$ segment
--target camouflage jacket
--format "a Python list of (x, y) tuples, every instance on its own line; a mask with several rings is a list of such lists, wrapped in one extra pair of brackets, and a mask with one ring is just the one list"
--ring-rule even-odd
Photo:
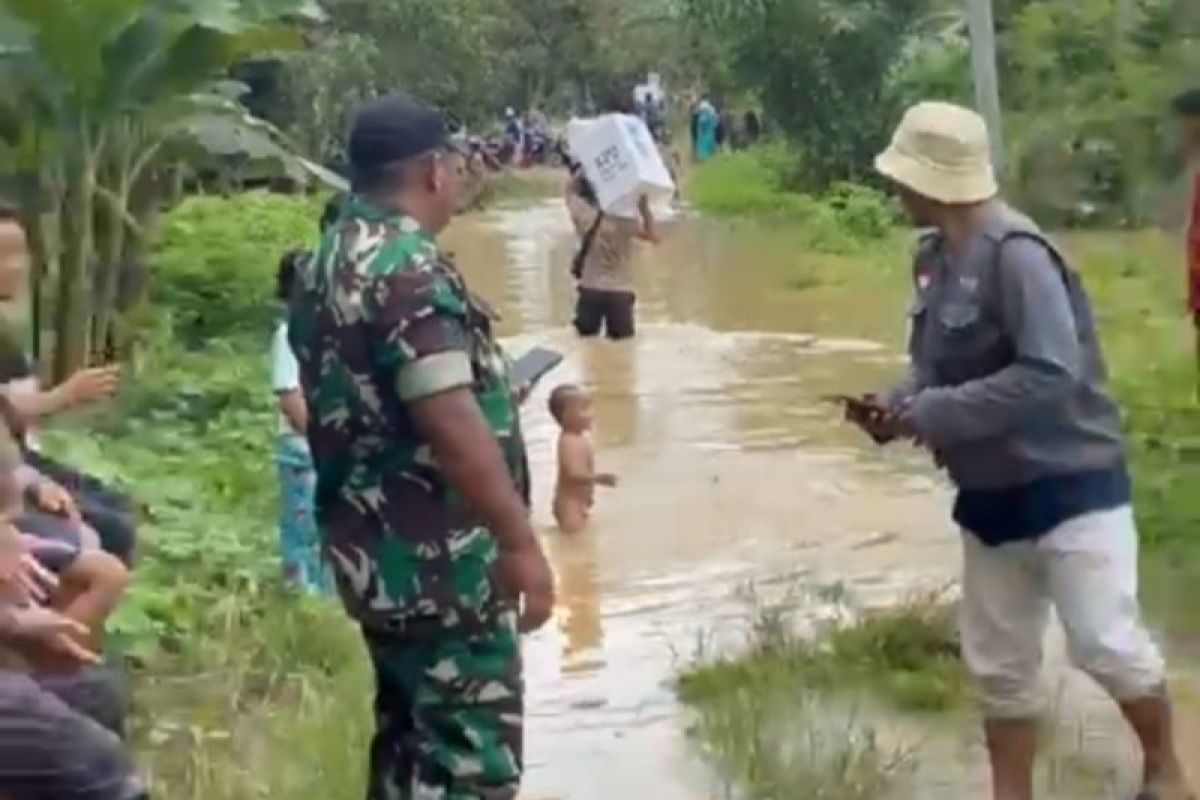
[(289, 329), (309, 410), (308, 437), (317, 474), (316, 511), (325, 550), (348, 612), (369, 628), (399, 630), (419, 624), (446, 627), (480, 624), (497, 609), (488, 571), (497, 554), (496, 541), (443, 476), (408, 412), (408, 402), (458, 387), (470, 387), (500, 443), (518, 491), (528, 493), (523, 439), (508, 377), (508, 362), (490, 330), (495, 316), (472, 296), (456, 268), (440, 253), (435, 240), (410, 217), (378, 208), (361, 198), (350, 199), (301, 274), (291, 306)]

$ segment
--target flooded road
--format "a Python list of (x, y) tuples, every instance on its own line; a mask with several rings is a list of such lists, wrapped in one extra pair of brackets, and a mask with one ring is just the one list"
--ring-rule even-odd
[[(561, 350), (567, 358), (529, 400), (524, 417), (535, 484), (535, 519), (559, 579), (559, 602), (554, 623), (526, 642), (529, 715), (527, 792), (529, 800), (627, 798), (702, 800), (727, 796), (686, 742), (687, 719), (669, 687), (676, 668), (710, 637), (736, 641), (753, 610), (746, 591), (781, 596), (799, 589), (830, 590), (868, 606), (947, 585), (957, 571), (958, 545), (947, 514), (947, 489), (918, 453), (902, 447), (880, 453), (844, 425), (821, 395), (880, 387), (900, 373), (904, 298), (880, 293), (860, 297), (834, 287), (802, 292), (787, 288), (786, 275), (803, 271), (805, 253), (760, 252), (722, 224), (684, 217), (668, 224), (662, 246), (638, 250), (639, 335), (633, 343), (581, 342), (568, 327), (574, 298), (568, 267), (575, 243), (563, 205), (557, 200), (462, 219), (445, 239), (475, 289), (505, 315), (501, 330), (514, 355), (535, 344)], [(600, 492), (590, 530), (571, 538), (555, 532), (550, 514), (556, 429), (545, 407), (548, 391), (561, 382), (579, 382), (595, 394), (597, 468), (619, 474), (620, 488)], [(981, 797), (982, 766), (973, 730), (968, 742), (957, 736), (938, 757), (969, 766), (951, 770), (924, 797)]]

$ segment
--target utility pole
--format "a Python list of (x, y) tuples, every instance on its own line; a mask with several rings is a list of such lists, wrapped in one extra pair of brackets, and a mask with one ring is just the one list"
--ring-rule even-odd
[(996, 42), (992, 0), (966, 0), (966, 8), (971, 44), (971, 58), (977, 108), (986, 120), (990, 135), (993, 164), (998, 174), (1003, 174), (1004, 158), (1002, 127), (1002, 117), (997, 69)]

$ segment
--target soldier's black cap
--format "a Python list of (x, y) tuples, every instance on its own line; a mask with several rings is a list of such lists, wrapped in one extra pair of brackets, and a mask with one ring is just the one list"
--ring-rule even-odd
[(350, 165), (357, 176), (375, 173), (390, 165), (436, 149), (444, 148), (456, 149), (447, 118), (438, 110), (404, 93), (394, 93), (370, 101), (357, 112), (350, 129), (347, 150)]

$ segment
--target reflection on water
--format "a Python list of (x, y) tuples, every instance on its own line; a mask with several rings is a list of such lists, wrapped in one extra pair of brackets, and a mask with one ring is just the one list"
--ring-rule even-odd
[[(947, 519), (944, 487), (919, 453), (899, 447), (879, 453), (841, 423), (822, 395), (880, 387), (903, 367), (896, 343), (903, 329), (903, 297), (853, 295), (835, 286), (802, 292), (788, 290), (780, 275), (804, 267), (805, 252), (766, 251), (745, 234), (717, 223), (688, 219), (668, 223), (661, 248), (640, 248), (635, 266), (639, 293), (639, 336), (632, 342), (579, 341), (570, 330), (572, 287), (568, 268), (575, 241), (560, 202), (549, 202), (461, 221), (447, 238), (471, 284), (505, 314), (501, 329), (514, 353), (535, 344), (561, 349), (566, 358), (530, 398), (523, 416), (535, 481), (534, 516), (560, 583), (555, 623), (527, 640), (529, 798), (697, 800), (723, 796), (691, 754), (669, 683), (677, 665), (708, 635), (737, 640), (750, 612), (742, 588), (796, 600), (801, 611), (821, 611), (796, 588), (842, 586), (863, 604), (888, 603), (920, 587), (942, 587), (956, 572), (959, 545)], [(620, 489), (599, 492), (591, 529), (573, 538), (556, 533), (550, 513), (556, 428), (544, 404), (554, 384), (581, 382), (595, 395), (597, 466), (621, 476)], [(922, 753), (934, 774), (921, 776), (922, 798), (982, 796), (985, 776), (977, 739), (956, 737)], [(1075, 680), (1069, 693), (1082, 694), (1080, 722), (1106, 754), (1127, 747), (1110, 705), (1088, 701), (1086, 682)]]
[[(683, 219), (669, 224), (661, 248), (640, 248), (635, 266), (639, 292), (639, 336), (632, 342), (580, 341), (569, 328), (573, 292), (568, 266), (574, 242), (566, 215), (557, 201), (459, 222), (448, 242), (473, 286), (502, 310), (502, 331), (515, 354), (534, 344), (561, 349), (565, 361), (533, 394), (523, 416), (535, 481), (535, 517), (560, 584), (556, 623), (527, 641), (529, 796), (580, 799), (629, 797), (683, 800), (711, 797), (709, 776), (691, 757), (669, 682), (680, 659), (689, 658), (701, 636), (742, 631), (748, 610), (742, 589), (751, 584), (783, 596), (802, 583), (850, 585), (867, 602), (886, 602), (918, 585), (944, 582), (953, 553), (936, 480), (920, 469), (920, 457), (905, 451), (866, 458), (864, 446), (819, 399), (824, 394), (874, 387), (899, 368), (897, 353), (871, 341), (828, 337), (831, 297), (780, 290), (778, 277), (746, 261), (747, 250), (720, 227)], [(621, 476), (619, 489), (600, 492), (590, 530), (571, 538), (555, 532), (551, 515), (556, 428), (544, 404), (554, 384), (580, 382), (595, 395), (597, 466)], [(839, 333), (857, 330), (837, 317)], [(874, 318), (864, 332), (881, 330)]]
[(556, 575), (560, 610), (558, 622), (563, 640), (562, 660), (564, 673), (592, 672), (604, 666), (602, 651), (603, 635), (597, 574), (596, 536), (594, 530), (586, 530), (569, 536), (553, 535), (547, 539), (547, 551)]

